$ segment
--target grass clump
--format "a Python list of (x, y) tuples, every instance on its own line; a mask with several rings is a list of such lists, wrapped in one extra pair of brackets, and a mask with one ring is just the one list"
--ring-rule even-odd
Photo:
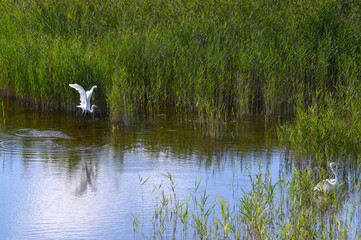
[[(358, 199), (354, 193), (348, 194), (344, 184), (339, 184), (336, 189), (328, 194), (321, 194), (312, 190), (316, 183), (315, 174), (325, 175), (308, 167), (304, 168), (295, 168), (288, 177), (273, 182), (268, 172), (263, 172), (259, 164), (257, 170), (250, 175), (250, 188), (244, 189), (240, 195), (234, 192), (231, 199), (227, 200), (218, 192), (216, 197), (200, 187), (202, 181), (196, 181), (194, 189), (183, 201), (184, 196), (179, 196), (175, 181), (169, 172), (166, 175), (170, 183), (167, 189), (163, 183), (155, 187), (154, 193), (156, 207), (152, 216), (153, 230), (148, 234), (146, 229), (136, 230), (135, 234), (145, 236), (149, 234), (154, 238), (199, 239), (308, 239), (345, 239), (360, 237), (356, 219)], [(358, 189), (359, 185), (354, 182), (353, 189)]]
[(327, 158), (338, 156), (341, 154), (344, 156), (357, 156), (360, 151), (360, 139), (361, 127), (359, 118), (360, 114), (360, 103), (356, 100), (359, 94), (356, 91), (352, 92), (346, 89), (344, 93), (337, 96), (322, 96), (321, 92), (317, 97), (320, 98), (310, 106), (305, 109), (301, 108), (297, 108), (297, 116), (293, 123), (288, 123), (281, 126), (278, 132), (278, 137), (281, 143), (286, 145), (296, 150), (300, 153), (305, 154), (309, 153)]

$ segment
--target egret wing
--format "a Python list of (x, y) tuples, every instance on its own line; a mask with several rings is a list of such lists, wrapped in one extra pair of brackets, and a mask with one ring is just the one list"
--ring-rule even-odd
[(68, 85), (78, 91), (80, 95), (80, 99), (81, 105), (86, 105), (86, 101), (87, 95), (86, 97), (86, 92), (83, 87), (75, 83), (76, 84), (70, 84)]
[(95, 87), (97, 86), (93, 86), (93, 87), (91, 90), (87, 91), (86, 92), (86, 98), (90, 100), (91, 97), (93, 93), (93, 88)]
[(320, 182), (313, 188), (313, 190), (318, 191), (322, 191), (322, 190), (324, 183), (325, 180), (324, 180)]
[(329, 180), (327, 179), (325, 180), (323, 180), (316, 185), (313, 189), (316, 191), (323, 192), (327, 192), (325, 193), (329, 192), (330, 188)]

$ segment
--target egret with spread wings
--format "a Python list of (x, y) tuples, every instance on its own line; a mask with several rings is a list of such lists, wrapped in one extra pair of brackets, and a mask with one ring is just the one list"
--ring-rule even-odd
[(69, 84), (69, 86), (73, 88), (79, 92), (80, 96), (80, 105), (76, 106), (83, 110), (80, 116), (80, 123), (79, 128), (81, 128), (81, 119), (82, 115), (86, 115), (87, 112), (93, 113), (95, 105), (90, 106), (90, 100), (93, 93), (93, 90), (98, 87), (97, 86), (93, 86), (89, 91), (85, 91), (83, 87), (75, 83), (73, 84)]
[(85, 91), (83, 87), (75, 83), (73, 84), (69, 84), (69, 86), (73, 88), (79, 92), (80, 96), (80, 105), (76, 106), (83, 110), (82, 114), (86, 114), (86, 112), (94, 113), (93, 112), (95, 106), (96, 108), (96, 105), (92, 105), (90, 108), (90, 100), (93, 93), (93, 90), (98, 87), (97, 86), (93, 86), (89, 91)]

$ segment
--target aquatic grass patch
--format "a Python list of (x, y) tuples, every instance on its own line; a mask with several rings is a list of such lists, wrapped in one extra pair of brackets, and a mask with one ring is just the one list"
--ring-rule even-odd
[[(220, 192), (214, 196), (208, 192), (201, 180), (195, 180), (194, 191), (190, 191), (187, 196), (181, 196), (177, 190), (177, 184), (168, 171), (164, 176), (169, 180), (155, 186), (152, 194), (154, 198), (155, 209), (152, 214), (151, 220), (153, 228), (150, 233), (145, 229), (135, 231), (136, 236), (142, 235), (155, 238), (206, 239), (305, 239), (313, 238), (322, 239), (345, 239), (361, 237), (357, 226), (357, 193), (349, 195), (346, 188), (342, 184), (328, 194), (320, 194), (312, 189), (318, 180), (315, 176), (317, 170), (306, 167), (294, 168), (288, 177), (273, 182), (268, 171), (262, 171), (259, 164), (253, 172), (249, 169), (242, 173), (237, 174), (249, 175), (251, 185), (246, 189), (232, 194), (233, 198), (226, 200)], [(354, 182), (353, 188), (358, 189), (360, 185)]]
[(252, 185), (250, 191), (244, 191), (239, 201), (239, 212), (235, 215), (239, 214), (240, 219), (243, 224), (248, 236), (252, 237), (250, 238), (262, 239), (266, 238), (271, 235), (271, 230), (273, 226), (274, 218), (274, 212), (278, 204), (274, 204), (274, 199), (276, 192), (275, 190), (278, 184), (279, 183), (272, 184), (270, 180), (268, 175), (264, 175), (261, 171), (257, 173), (254, 178), (250, 175)]
[(360, 110), (360, 102), (358, 96), (358, 91), (351, 91), (348, 89), (343, 93), (338, 96), (336, 95), (317, 96), (318, 99), (310, 106), (305, 109), (301, 108), (297, 108), (297, 116), (293, 123), (287, 123), (280, 126), (277, 132), (280, 143), (289, 147), (302, 154), (308, 154), (317, 155), (321, 160), (323, 156), (328, 159), (333, 156), (337, 156), (341, 154), (346, 157), (353, 157), (358, 155), (360, 150), (359, 137), (361, 131), (359, 118)]

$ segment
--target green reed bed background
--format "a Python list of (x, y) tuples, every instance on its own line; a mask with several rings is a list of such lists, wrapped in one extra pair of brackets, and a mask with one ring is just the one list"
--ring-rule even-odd
[(356, 1), (285, 1), (281, 2), (267, 1), (149, 1), (145, 0), (129, 1), (84, 1), (78, 0), (56, 1), (5, 1), (0, 4), (0, 81), (2, 94), (12, 96), (34, 103), (64, 109), (73, 109), (77, 96), (67, 84), (76, 82), (88, 88), (95, 83), (98, 87), (93, 100), (111, 115), (112, 120), (132, 124), (139, 112), (158, 113), (164, 105), (174, 107), (180, 111), (195, 113), (209, 124), (237, 119), (250, 114), (258, 113), (268, 117), (279, 113), (307, 114), (307, 108), (314, 103), (318, 92), (323, 92), (323, 98), (355, 103), (360, 100), (353, 97), (359, 93), (360, 34), (361, 24), (360, 4)]

